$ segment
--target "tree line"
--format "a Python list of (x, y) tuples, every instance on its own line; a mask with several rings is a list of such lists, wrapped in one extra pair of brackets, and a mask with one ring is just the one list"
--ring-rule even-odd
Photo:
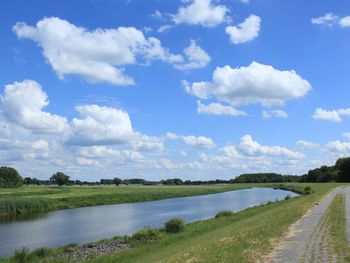
[(0, 188), (20, 187), (22, 184), (31, 185), (56, 185), (60, 186), (67, 185), (89, 185), (115, 185), (117, 186), (121, 184), (130, 185), (134, 184), (149, 185), (156, 185), (160, 184), (165, 185), (194, 185), (217, 184), (240, 183), (273, 183), (296, 182), (350, 182), (350, 157), (345, 158), (339, 158), (333, 166), (322, 166), (319, 168), (309, 170), (308, 173), (301, 176), (291, 175), (283, 175), (275, 173), (255, 173), (243, 174), (231, 180), (218, 180), (220, 179), (203, 181), (198, 180), (196, 181), (186, 180), (184, 181), (178, 178), (169, 179), (157, 181), (149, 181), (139, 178), (125, 179), (123, 180), (119, 178), (107, 179), (101, 179), (100, 181), (92, 182), (76, 180), (71, 180), (70, 177), (62, 172), (58, 172), (52, 175), (48, 180), (44, 180), (28, 177), (22, 178), (14, 167), (0, 167)]

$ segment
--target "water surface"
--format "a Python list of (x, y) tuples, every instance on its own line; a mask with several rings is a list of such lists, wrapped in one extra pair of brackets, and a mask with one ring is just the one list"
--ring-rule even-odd
[(119, 235), (124, 235), (131, 234), (144, 226), (157, 227), (162, 227), (167, 220), (173, 217), (181, 217), (187, 222), (205, 219), (215, 216), (219, 211), (226, 210), (240, 211), (249, 207), (265, 203), (269, 201), (281, 200), (288, 195), (293, 197), (298, 195), (292, 192), (281, 190), (277, 190), (270, 188), (252, 188), (215, 194), (189, 197), (165, 199), (164, 200), (112, 205), (108, 205), (78, 208), (55, 211), (43, 214), (32, 219), (2, 223), (0, 225), (0, 257), (10, 256), (15, 250), (24, 247), (31, 249), (42, 247), (52, 247), (61, 246), (70, 243), (81, 243), (94, 241)]

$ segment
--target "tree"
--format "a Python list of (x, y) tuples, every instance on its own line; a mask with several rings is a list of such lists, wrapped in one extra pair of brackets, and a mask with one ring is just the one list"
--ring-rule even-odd
[(335, 167), (338, 171), (338, 176), (337, 181), (340, 182), (350, 182), (350, 157), (346, 157), (348, 158), (342, 158), (338, 159), (335, 165)]
[(62, 185), (67, 184), (69, 180), (69, 176), (68, 176), (61, 172), (58, 172), (54, 174), (50, 177), (50, 182), (53, 183), (57, 184), (61, 187)]
[(123, 181), (119, 178), (114, 178), (113, 181), (116, 186), (117, 186)]
[(18, 187), (22, 185), (22, 178), (19, 174), (16, 169), (9, 167), (0, 167), (0, 187), (11, 188)]

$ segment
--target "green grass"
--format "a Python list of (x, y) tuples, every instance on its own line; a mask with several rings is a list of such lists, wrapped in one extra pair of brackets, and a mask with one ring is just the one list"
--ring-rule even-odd
[(334, 251), (334, 253), (337, 257), (337, 262), (350, 262), (350, 246), (347, 239), (346, 234), (345, 201), (345, 195), (337, 195), (332, 202), (325, 216), (324, 220), (329, 226), (329, 231), (327, 237), (328, 242), (330, 251)]
[[(278, 240), (283, 237), (289, 226), (302, 216), (307, 210), (338, 184), (329, 183), (325, 184), (286, 184), (290, 189), (294, 189), (302, 191), (306, 186), (311, 186), (312, 194), (286, 200), (271, 203), (247, 209), (243, 211), (224, 217), (195, 222), (186, 225), (183, 232), (174, 234), (163, 231), (159, 231), (159, 240), (151, 242), (137, 242), (133, 244), (133, 248), (117, 253), (103, 256), (84, 261), (89, 263), (122, 262), (214, 262), (256, 262), (271, 251)], [(45, 250), (49, 256), (40, 257), (36, 254), (28, 253), (29, 262), (60, 262), (57, 256), (63, 253), (63, 248)], [(343, 229), (336, 228), (334, 236), (337, 238), (340, 232), (344, 234)], [(0, 262), (18, 262), (13, 258), (1, 261)], [(339, 216), (337, 211), (331, 212), (335, 218)]]
[[(142, 245), (135, 248), (118, 253), (104, 256), (86, 261), (90, 263), (95, 262), (210, 262), (256, 262), (271, 251), (275, 242), (284, 235), (290, 225), (303, 215), (310, 207), (330, 190), (336, 186), (336, 184), (309, 184), (315, 193), (296, 198), (272, 203), (248, 209), (230, 216), (217, 219), (212, 219), (191, 223), (186, 226), (184, 232), (177, 234), (167, 234), (163, 233), (161, 240), (155, 243)], [(307, 186), (299, 183), (296, 187)], [(288, 186), (294, 186), (292, 183)]]
[(209, 194), (257, 186), (270, 186), (273, 184), (235, 184), (233, 185), (188, 186), (97, 186), (93, 187), (85, 186), (71, 186), (67, 187), (47, 186), (25, 186), (18, 188), (11, 189), (7, 188), (0, 188), (0, 218), (18, 213), (25, 214), (29, 214), (54, 210), (99, 205), (124, 203), (157, 200), (168, 198), (180, 197)]

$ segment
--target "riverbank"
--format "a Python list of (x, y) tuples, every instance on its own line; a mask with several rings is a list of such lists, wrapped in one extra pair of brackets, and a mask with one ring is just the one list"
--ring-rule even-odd
[[(229, 262), (234, 259), (237, 262), (256, 262), (264, 255), (268, 254), (273, 248), (276, 243), (283, 235), (291, 224), (292, 224), (329, 191), (338, 185), (334, 184), (286, 184), (290, 187), (295, 187), (299, 189), (311, 186), (312, 194), (308, 195), (304, 195), (299, 198), (293, 198), (247, 209), (241, 212), (235, 213), (227, 217), (223, 217), (218, 219), (211, 219), (187, 224), (184, 232), (177, 234), (169, 234), (164, 232), (160, 232), (160, 240), (149, 243), (146, 242), (142, 243), (132, 244), (132, 248), (115, 253), (93, 258), (83, 262), (182, 262), (186, 261), (197, 262), (213, 262), (217, 260), (220, 262)], [(69, 247), (54, 249), (47, 249), (44, 257), (37, 256), (38, 252), (33, 252), (27, 257), (34, 259), (27, 262), (68, 262), (69, 258), (59, 259), (58, 255), (67, 255), (67, 251), (73, 247)], [(12, 261), (8, 260), (2, 262), (16, 262), (13, 257)], [(129, 238), (125, 237), (124, 241), (130, 242)]]
[[(52, 186), (23, 186), (19, 188), (0, 188), (0, 219), (3, 218), (50, 211), (62, 209), (83, 207), (100, 205), (115, 204), (138, 202), (158, 200), (169, 198), (182, 197), (211, 194), (253, 187), (273, 187), (273, 184), (229, 184), (231, 185), (179, 186), (93, 186), (66, 186), (62, 187)], [(302, 192), (302, 187), (297, 189)]]

